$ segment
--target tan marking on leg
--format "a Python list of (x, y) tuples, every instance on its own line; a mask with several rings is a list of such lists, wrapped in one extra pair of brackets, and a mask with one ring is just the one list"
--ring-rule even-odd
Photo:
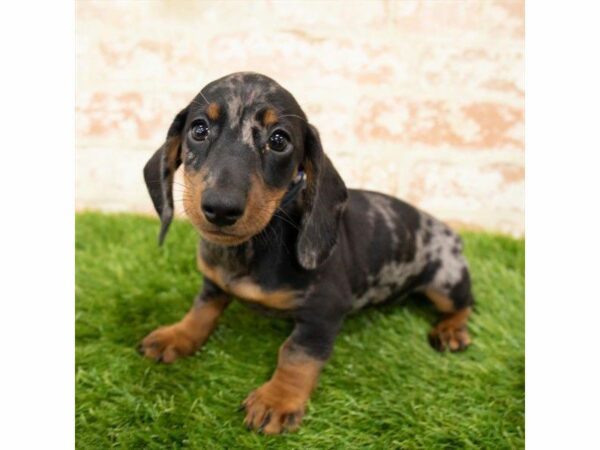
[(431, 301), (440, 312), (447, 313), (454, 311), (454, 304), (451, 299), (435, 290), (431, 289), (426, 289), (425, 294)]
[(141, 349), (146, 357), (166, 363), (171, 363), (181, 357), (193, 354), (203, 345), (215, 328), (219, 317), (230, 301), (225, 295), (196, 305), (186, 314), (182, 320), (174, 324), (161, 327), (152, 332), (142, 341)]
[(220, 106), (216, 103), (213, 102), (208, 105), (206, 112), (209, 119), (213, 121), (217, 121), (219, 117), (220, 113)]
[(447, 348), (451, 351), (458, 351), (466, 349), (471, 343), (471, 339), (467, 330), (467, 321), (472, 309), (468, 307), (445, 315), (441, 321), (437, 324), (429, 334), (429, 340), (431, 345), (438, 351), (443, 351)]
[(297, 350), (293, 351), (289, 349), (288, 340), (280, 348), (277, 368), (269, 381), (251, 393), (243, 403), (246, 409), (245, 423), (247, 427), (260, 430), (267, 434), (278, 434), (285, 430), (290, 431), (296, 430), (299, 426), (305, 411), (306, 404), (317, 383), (319, 374), (324, 363)]

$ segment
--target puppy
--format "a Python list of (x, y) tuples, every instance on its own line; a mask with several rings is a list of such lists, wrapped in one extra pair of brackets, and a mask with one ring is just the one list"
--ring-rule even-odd
[(183, 163), (185, 186), (183, 204), (188, 217), (201, 235), (197, 255), (197, 264), (205, 279), (190, 311), (177, 323), (156, 329), (143, 340), (140, 349), (145, 356), (167, 364), (194, 353), (205, 343), (232, 297), (263, 311), (276, 311), (294, 321), (294, 330), (280, 348), (277, 366), (270, 380), (249, 394), (243, 403), (246, 426), (270, 434), (298, 428), (305, 412), (306, 403), (329, 356), (346, 315), (363, 307), (414, 292), (423, 292), (443, 315), (428, 337), (435, 350), (464, 350), (470, 343), (466, 325), (474, 301), (460, 237), (440, 221), (402, 201), (384, 194), (347, 188), (321, 146), (319, 135), (291, 94), (273, 80), (257, 73), (235, 73), (210, 83), (173, 120), (164, 143), (144, 167), (144, 177), (155, 208), (162, 222), (158, 241), (162, 244), (173, 216), (173, 177), (176, 169)]

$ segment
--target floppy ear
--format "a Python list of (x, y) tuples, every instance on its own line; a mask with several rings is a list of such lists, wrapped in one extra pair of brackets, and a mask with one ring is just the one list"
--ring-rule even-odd
[(304, 208), (297, 245), (298, 260), (301, 266), (309, 270), (314, 269), (324, 262), (331, 253), (337, 241), (339, 223), (347, 198), (347, 190), (345, 184), (327, 156), (323, 151), (318, 132), (315, 127), (309, 124), (305, 138), (305, 154), (303, 164), (307, 179), (307, 185), (304, 195)]
[(166, 139), (162, 146), (157, 150), (146, 164), (144, 168), (144, 177), (146, 185), (154, 206), (161, 220), (161, 227), (159, 237), (159, 245), (162, 245), (170, 224), (172, 220), (174, 211), (173, 204), (173, 181), (174, 173), (181, 163), (181, 134), (187, 117), (188, 107), (179, 112), (173, 121), (168, 131)]

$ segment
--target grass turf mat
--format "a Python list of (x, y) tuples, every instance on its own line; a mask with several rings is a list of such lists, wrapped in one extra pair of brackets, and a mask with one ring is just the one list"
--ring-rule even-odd
[(267, 380), (275, 366), (278, 348), (292, 328), (288, 321), (261, 316), (236, 302), (229, 307), (212, 337), (197, 355), (166, 366), (144, 359), (134, 350), (141, 338), (158, 326), (176, 321), (187, 311), (202, 282), (195, 265), (196, 234), (188, 222), (175, 221), (163, 248), (156, 247), (158, 220), (138, 216), (79, 213), (76, 218), (76, 446), (83, 449), (128, 448), (288, 448), (293, 449), (350, 448), (522, 448), (524, 444), (524, 241), (486, 234), (464, 232), (465, 250), (471, 269), (477, 306), (470, 327), (474, 343), (464, 354), (438, 354), (428, 346), (426, 335), (435, 319), (434, 311), (425, 301), (415, 298), (402, 305), (392, 304), (367, 309), (348, 318), (336, 344), (333, 357), (325, 367), (299, 432), (268, 437), (247, 431), (242, 425), (243, 413), (235, 411), (247, 393)]

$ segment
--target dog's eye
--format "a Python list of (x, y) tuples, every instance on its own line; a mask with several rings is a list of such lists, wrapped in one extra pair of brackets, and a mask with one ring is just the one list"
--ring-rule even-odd
[(273, 133), (269, 138), (268, 143), (268, 148), (273, 151), (280, 152), (286, 149), (288, 142), (288, 138), (284, 131), (278, 130)]
[(203, 120), (201, 120), (196, 123), (192, 125), (191, 131), (191, 135), (193, 139), (197, 141), (201, 141), (205, 140), (208, 135), (209, 131), (208, 124)]

